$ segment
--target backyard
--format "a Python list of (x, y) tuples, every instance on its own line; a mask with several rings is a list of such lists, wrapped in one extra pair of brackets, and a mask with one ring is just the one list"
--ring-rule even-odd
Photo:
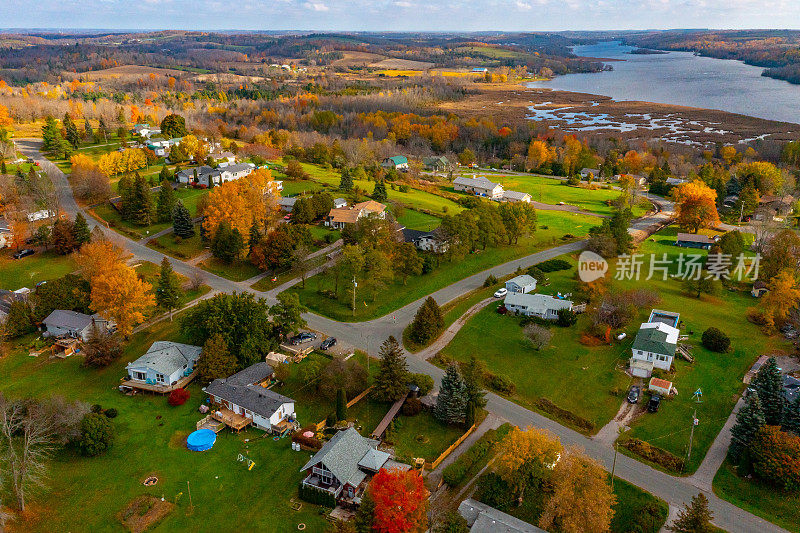
[(33, 289), (36, 284), (42, 281), (47, 281), (55, 279), (77, 270), (78, 266), (75, 262), (72, 255), (58, 255), (51, 251), (39, 253), (19, 259), (11, 258), (13, 251), (9, 249), (0, 251), (0, 288), (8, 290), (16, 290), (23, 287)]

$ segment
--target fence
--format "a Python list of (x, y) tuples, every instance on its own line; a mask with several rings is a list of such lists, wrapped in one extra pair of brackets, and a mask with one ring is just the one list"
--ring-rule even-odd
[(459, 445), (463, 443), (470, 434), (476, 429), (477, 425), (473, 424), (462, 436), (449, 447), (436, 459), (431, 463), (425, 462), (425, 469), (430, 471), (436, 469), (442, 461), (450, 455)]
[[(372, 385), (365, 390), (361, 393), (355, 397), (346, 404), (347, 408), (350, 408), (369, 394), (373, 388)], [(324, 428), (327, 420), (322, 420), (316, 424), (316, 430), (318, 431)]]

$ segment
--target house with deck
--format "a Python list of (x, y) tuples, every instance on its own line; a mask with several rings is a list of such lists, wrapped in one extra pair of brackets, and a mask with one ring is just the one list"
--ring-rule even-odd
[(84, 342), (90, 338), (94, 327), (97, 327), (101, 333), (105, 333), (111, 330), (114, 325), (113, 321), (110, 321), (97, 314), (90, 315), (70, 310), (53, 310), (42, 322), (44, 337), (69, 337), (78, 339)]
[(259, 362), (227, 378), (216, 379), (203, 389), (213, 405), (210, 417), (226, 425), (232, 429), (238, 431), (249, 425), (274, 434), (283, 434), (297, 428), (295, 409), (295, 401), (270, 389), (274, 381), (274, 370), (267, 362)]
[(126, 366), (128, 377), (121, 382), (121, 389), (136, 389), (164, 394), (188, 385), (197, 374), (196, 366), (203, 347), (168, 341), (155, 341), (146, 353)]
[(472, 178), (460, 176), (453, 181), (454, 191), (470, 193), (475, 195), (487, 197), (491, 199), (500, 199), (504, 191), (503, 187), (499, 184), (494, 183), (482, 176)]
[(533, 277), (527, 274), (523, 274), (506, 281), (505, 286), (509, 293), (529, 293), (535, 291), (537, 284), (537, 280)]
[(403, 170), (407, 170), (409, 166), (407, 157), (403, 156), (393, 156), (384, 159), (380, 165), (384, 168), (397, 170), (399, 171)]
[(554, 320), (558, 318), (558, 312), (563, 309), (572, 310), (573, 302), (569, 300), (556, 298), (548, 295), (513, 292), (509, 292), (504, 299), (504, 306), (508, 312), (541, 318), (543, 319)]
[(354, 205), (350, 207), (332, 208), (325, 220), (325, 225), (337, 229), (343, 229), (346, 225), (355, 223), (360, 219), (367, 216), (375, 216), (382, 219), (386, 218), (386, 206), (379, 202), (373, 200), (369, 200)]
[(361, 436), (356, 429), (351, 427), (335, 434), (301, 469), (306, 475), (302, 485), (332, 494), (340, 505), (353, 508), (360, 505), (364, 490), (374, 474), (383, 468), (409, 470), (410, 466), (393, 460), (391, 454), (378, 449), (379, 441)]
[(678, 327), (680, 323), (679, 314), (667, 311), (653, 310), (648, 321), (641, 325), (632, 345), (632, 355), (629, 362), (630, 371), (633, 376), (647, 378), (651, 377), (653, 369), (670, 370), (676, 353), (679, 335)]

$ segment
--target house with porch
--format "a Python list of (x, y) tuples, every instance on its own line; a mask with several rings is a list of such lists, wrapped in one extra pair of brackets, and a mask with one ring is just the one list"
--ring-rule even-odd
[(635, 338), (631, 349), (632, 353), (629, 363), (631, 376), (650, 378), (654, 369), (670, 370), (672, 365), (677, 347), (679, 335), (679, 314), (655, 310), (651, 314), (649, 321), (642, 324)]
[(548, 295), (513, 292), (509, 292), (504, 299), (504, 306), (509, 312), (529, 316), (533, 316), (544, 319), (553, 320), (558, 319), (558, 312), (562, 309), (572, 310), (573, 302), (569, 300), (556, 298)]
[(203, 347), (168, 341), (155, 341), (146, 353), (126, 366), (128, 378), (122, 382), (121, 387), (160, 393), (168, 393), (176, 389), (185, 387), (197, 375), (196, 364), (202, 352)]
[(407, 157), (403, 156), (393, 156), (384, 159), (380, 165), (384, 168), (398, 170), (407, 170), (409, 166)]
[(529, 293), (535, 291), (537, 284), (537, 280), (533, 277), (527, 274), (523, 274), (506, 281), (505, 286), (509, 293)]
[(352, 207), (332, 208), (325, 220), (325, 225), (337, 229), (342, 229), (348, 224), (354, 224), (360, 219), (366, 216), (376, 216), (382, 219), (386, 218), (386, 206), (373, 200), (370, 200), (353, 205)]
[(360, 505), (364, 490), (374, 474), (383, 468), (409, 470), (410, 466), (393, 460), (389, 453), (377, 449), (379, 442), (362, 436), (352, 427), (335, 434), (301, 469), (306, 475), (302, 485), (332, 494), (339, 505), (347, 507), (356, 507)]
[(500, 199), (504, 191), (503, 187), (499, 184), (494, 183), (482, 176), (472, 178), (460, 176), (453, 181), (454, 191), (471, 193), (480, 196), (484, 196), (493, 199)]
[(227, 378), (216, 379), (202, 390), (208, 395), (213, 406), (210, 417), (238, 431), (251, 424), (257, 428), (271, 433), (282, 434), (297, 428), (294, 400), (269, 389), (273, 383), (274, 373), (272, 366), (265, 362), (259, 362)]
[(90, 315), (70, 310), (54, 310), (44, 319), (42, 323), (44, 331), (43, 337), (70, 337), (78, 339), (84, 342), (88, 340), (92, 333), (93, 328), (96, 326), (101, 333), (105, 333), (112, 329), (114, 325), (113, 321), (110, 321), (97, 314)]

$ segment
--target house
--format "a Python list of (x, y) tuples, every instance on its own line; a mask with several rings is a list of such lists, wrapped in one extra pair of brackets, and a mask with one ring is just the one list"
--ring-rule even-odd
[(133, 128), (129, 132), (134, 135), (138, 135), (146, 139), (151, 137), (151, 136), (160, 134), (161, 132), (160, 128), (154, 127), (148, 124), (145, 123), (135, 124)]
[(459, 503), (458, 512), (466, 521), (471, 533), (547, 533), (546, 531), (512, 516), (481, 502), (469, 498)]
[(683, 247), (697, 248), (709, 250), (715, 241), (715, 240), (705, 235), (685, 233), (677, 233), (676, 246)]
[(84, 342), (88, 340), (92, 332), (94, 325), (102, 332), (107, 332), (114, 326), (113, 322), (102, 318), (99, 314), (89, 315), (69, 310), (53, 310), (43, 321), (44, 332), (43, 337), (52, 337), (67, 336), (80, 339)]
[(269, 389), (274, 373), (272, 366), (265, 362), (259, 362), (225, 379), (216, 379), (203, 389), (209, 396), (211, 403), (217, 408), (212, 410), (211, 417), (224, 423), (237, 431), (250, 424), (260, 429), (277, 434), (283, 434), (297, 427), (294, 400)]
[(0, 249), (7, 247), (10, 247), (13, 240), (13, 234), (10, 223), (4, 217), (0, 217)]
[(216, 162), (219, 168), (223, 168), (236, 163), (236, 155), (229, 151), (224, 152), (216, 152), (208, 155), (210, 158)]
[(51, 218), (55, 218), (58, 214), (54, 211), (45, 209), (34, 212), (29, 213), (26, 215), (29, 222), (33, 222), (41, 220), (46, 220)]
[(229, 165), (215, 169), (209, 166), (205, 165), (194, 168), (185, 169), (177, 173), (176, 180), (180, 183), (186, 184), (195, 183), (209, 187), (227, 182), (236, 180), (246, 176), (253, 172), (255, 166), (249, 162)]
[(505, 202), (518, 202), (531, 203), (531, 197), (528, 193), (513, 191), (509, 191), (505, 190), (507, 191), (503, 191), (500, 201)]
[(545, 319), (554, 320), (558, 318), (558, 312), (562, 309), (567, 309), (571, 310), (573, 304), (570, 300), (559, 299), (548, 295), (540, 294), (509, 292), (504, 299), (504, 307), (510, 312), (517, 314), (522, 314), (528, 316), (533, 316)]
[(484, 196), (493, 199), (497, 199), (502, 197), (504, 189), (500, 184), (496, 184), (482, 176), (473, 178), (465, 177), (457, 177), (453, 182), (454, 190), (462, 192), (466, 192), (481, 196)]
[(650, 377), (654, 368), (665, 370), (670, 370), (677, 347), (679, 332), (678, 328), (661, 321), (655, 321), (642, 323), (632, 346), (632, 356), (630, 360), (631, 375), (638, 377)]
[(182, 184), (205, 183), (208, 187), (209, 180), (207, 176), (216, 172), (213, 168), (207, 165), (203, 165), (195, 168), (190, 168), (184, 169), (178, 172), (175, 177), (177, 182)]
[(727, 208), (733, 208), (739, 200), (739, 196), (737, 195), (729, 195), (724, 198), (723, 202), (723, 206)]
[[(219, 176), (219, 182), (215, 181), (215, 185), (239, 179), (252, 173), (256, 166), (251, 163), (239, 163), (237, 164), (231, 164), (217, 169)], [(281, 187), (282, 189), (282, 182)]]
[(666, 180), (666, 184), (669, 185), (673, 186), (677, 186), (687, 182), (687, 180), (679, 178), (672, 177), (668, 177)]
[(785, 375), (783, 382), (783, 395), (787, 403), (792, 403), (798, 398), (800, 398), (800, 379), (797, 378), (790, 375)]
[(581, 179), (587, 180), (590, 176), (594, 179), (599, 179), (600, 175), (600, 170), (595, 168), (582, 168), (580, 172)]
[(532, 292), (536, 289), (537, 281), (534, 277), (524, 274), (515, 277), (510, 280), (506, 281), (505, 286), (509, 293), (523, 293), (521, 294)]
[(136, 388), (153, 392), (166, 393), (178, 388), (184, 388), (196, 375), (196, 365), (202, 351), (202, 347), (167, 341), (156, 341), (150, 347), (145, 354), (127, 365), (128, 379), (121, 384), (125, 387)]
[(768, 292), (767, 284), (761, 280), (757, 280), (752, 284), (751, 295), (754, 297), (759, 298)]
[(488, 69), (485, 67), (475, 67), (470, 71), (473, 73), (484, 73), (488, 72)]
[(294, 206), (298, 199), (298, 197), (279, 197), (278, 204), (281, 210), (285, 212), (289, 212), (289, 213), (293, 211)]
[(388, 169), (403, 170), (408, 170), (408, 161), (407, 157), (403, 156), (393, 156), (384, 159), (381, 164), (381, 166)]
[(180, 144), (183, 138), (164, 139), (160, 137), (151, 137), (145, 145), (149, 149), (153, 151), (158, 157), (167, 157), (172, 146)]
[(674, 391), (673, 383), (669, 381), (654, 377), (649, 380), (648, 389), (653, 392), (666, 396), (669, 396)]
[(334, 208), (337, 209), (347, 207), (347, 200), (343, 198), (335, 198), (334, 201)]
[(386, 213), (386, 206), (373, 200), (369, 200), (354, 205), (350, 207), (335, 208), (330, 211), (328, 216), (325, 221), (325, 225), (337, 229), (342, 229), (348, 224), (354, 224), (360, 219), (366, 216), (376, 216), (384, 220)]
[(401, 228), (403, 241), (414, 244), (417, 249), (430, 252), (439, 253), (445, 253), (448, 248), (448, 242), (443, 232), (439, 229), (428, 231), (416, 230), (405, 228)]
[(435, 171), (444, 171), (448, 169), (451, 165), (449, 161), (446, 157), (442, 156), (434, 156), (432, 157), (424, 157), (422, 161), (426, 170), (437, 172)]
[(301, 469), (306, 475), (302, 485), (332, 494), (340, 505), (352, 507), (360, 505), (363, 492), (372, 476), (382, 468), (409, 470), (409, 466), (393, 460), (389, 453), (377, 449), (379, 442), (362, 436), (352, 427), (335, 434)]

